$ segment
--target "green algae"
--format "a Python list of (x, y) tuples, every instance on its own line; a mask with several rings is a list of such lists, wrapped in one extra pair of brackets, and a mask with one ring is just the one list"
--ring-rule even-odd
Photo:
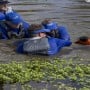
[[(79, 90), (84, 90), (86, 87), (87, 89), (85, 90), (88, 90), (89, 87), (90, 89), (90, 64), (84, 65), (86, 64), (81, 64), (75, 63), (74, 65), (73, 60), (67, 60), (69, 61), (63, 60), (61, 60), (57, 58), (58, 59), (51, 60), (53, 61), (48, 60), (44, 60), (36, 59), (38, 60), (34, 59), (36, 60), (33, 59), (30, 61), (17, 62), (13, 62), (6, 64), (0, 64), (0, 84), (11, 83), (11, 84), (19, 82), (19, 83), (23, 84), (30, 81), (35, 81), (39, 82), (43, 81), (48, 82), (53, 82), (53, 81), (58, 79), (59, 80), (63, 80), (68, 79), (72, 82), (74, 82), (79, 84), (84, 87)], [(74, 89), (70, 88), (72, 89), (70, 90), (76, 90)], [(58, 86), (60, 88), (61, 86), (62, 85)]]

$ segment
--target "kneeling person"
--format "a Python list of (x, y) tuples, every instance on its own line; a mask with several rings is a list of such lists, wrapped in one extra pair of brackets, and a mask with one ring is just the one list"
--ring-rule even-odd
[(55, 22), (54, 22), (49, 19), (44, 19), (46, 20), (42, 21), (42, 25), (47, 29), (51, 29), (50, 30), (49, 36), (50, 35), (53, 37), (65, 40), (70, 40), (70, 36), (68, 31), (64, 26), (60, 26)]

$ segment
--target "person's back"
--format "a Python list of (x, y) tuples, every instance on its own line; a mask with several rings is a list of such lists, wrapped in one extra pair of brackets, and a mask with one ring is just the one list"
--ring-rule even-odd
[(16, 51), (19, 53), (36, 53), (34, 54), (38, 53), (42, 53), (42, 50), (44, 52), (45, 51), (46, 53), (46, 49), (47, 51), (49, 47), (48, 38), (47, 38), (45, 33), (43, 32), (49, 32), (49, 29), (43, 29), (42, 25), (38, 24), (31, 24), (30, 28), (28, 29), (29, 37), (31, 37), (26, 40), (18, 44), (17, 47)]
[(70, 36), (68, 31), (67, 30), (64, 26), (60, 26), (55, 22), (50, 21), (52, 20), (46, 19), (43, 21), (42, 20), (42, 24), (46, 29), (50, 29), (51, 33), (50, 31), (51, 36), (57, 38), (65, 40), (70, 40)]
[(72, 43), (70, 41), (66, 41), (61, 39), (50, 37), (48, 39), (50, 47), (50, 49), (48, 51), (48, 55), (52, 55), (57, 53), (64, 47), (70, 46)]

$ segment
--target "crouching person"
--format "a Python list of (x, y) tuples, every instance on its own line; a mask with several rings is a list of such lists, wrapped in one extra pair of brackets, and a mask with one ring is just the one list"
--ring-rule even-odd
[(19, 53), (34, 53), (35, 55), (35, 53), (48, 55), (52, 55), (58, 53), (62, 48), (66, 46), (70, 46), (72, 44), (70, 43), (72, 42), (61, 39), (49, 36), (47, 33), (51, 32), (50, 31), (49, 29), (42, 28), (44, 27), (40, 24), (41, 25), (37, 24), (32, 24), (29, 29), (28, 31), (30, 36), (30, 38), (28, 38), (28, 39), (21, 42), (17, 45), (16, 51)]
[(25, 21), (24, 21), (20, 14), (19, 14), (12, 9), (9, 5), (8, 3), (11, 3), (7, 0), (0, 0), (0, 29), (1, 35), (2, 33), (1, 39), (11, 39), (13, 35), (14, 36), (18, 38), (19, 38), (22, 37), (20, 38), (26, 37), (24, 38), (28, 37), (27, 28), (28, 30), (29, 24)]
[(67, 29), (63, 26), (59, 26), (56, 22), (54, 22), (49, 19), (45, 19), (43, 22), (42, 20), (42, 24), (46, 29), (50, 29), (50, 35), (53, 37), (61, 39), (70, 41), (70, 36)]

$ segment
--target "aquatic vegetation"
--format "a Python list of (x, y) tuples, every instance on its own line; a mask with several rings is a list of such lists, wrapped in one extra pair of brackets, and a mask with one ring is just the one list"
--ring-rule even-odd
[[(65, 80), (67, 79), (71, 81), (72, 82), (74, 82), (81, 85), (82, 87), (83, 85), (83, 89), (79, 89), (82, 90), (84, 90), (85, 86), (86, 88), (90, 88), (90, 64), (87, 64), (87, 65), (75, 63), (74, 65), (73, 60), (67, 60), (69, 61), (63, 60), (61, 60), (57, 58), (58, 59), (51, 60), (53, 61), (48, 60), (44, 60), (36, 59), (38, 60), (34, 59), (36, 60), (33, 59), (30, 61), (17, 62), (13, 62), (6, 64), (0, 64), (0, 84), (11, 83), (11, 84), (19, 82), (19, 83), (23, 84), (30, 81), (34, 81), (41, 82), (41, 81), (50, 82), (58, 79), (59, 80)], [(70, 89), (73, 90), (75, 89)]]

